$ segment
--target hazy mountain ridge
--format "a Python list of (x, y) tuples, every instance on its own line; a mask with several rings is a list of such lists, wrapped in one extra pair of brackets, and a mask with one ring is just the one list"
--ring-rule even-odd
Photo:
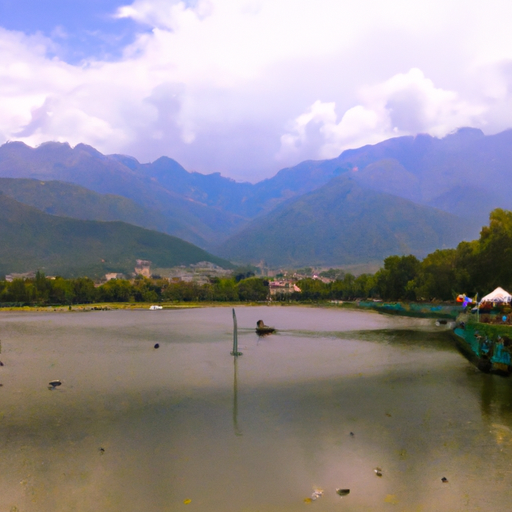
[[(486, 137), (480, 130), (465, 128), (441, 139), (425, 135), (398, 137), (375, 144), (345, 151), (337, 158), (320, 161), (305, 161), (293, 167), (282, 169), (273, 177), (254, 184), (236, 182), (217, 173), (205, 175), (185, 170), (179, 163), (169, 157), (162, 157), (151, 163), (141, 164), (135, 158), (124, 155), (103, 155), (89, 146), (78, 144), (74, 149), (64, 143), (47, 143), (33, 149), (19, 142), (8, 143), (0, 147), (0, 176), (58, 180), (76, 183), (100, 193), (111, 193), (130, 198), (145, 207), (161, 211), (170, 218), (181, 219), (186, 212), (191, 231), (208, 242), (216, 243), (219, 237), (226, 237), (238, 230), (251, 219), (270, 211), (282, 202), (316, 189), (341, 174), (351, 174), (360, 184), (423, 204), (445, 208), (452, 213), (457, 213), (460, 205), (466, 211), (471, 209), (461, 204), (463, 197), (459, 194), (458, 206), (454, 207), (439, 198), (461, 187), (474, 187), (495, 199), (490, 208), (486, 202), (473, 211), (473, 216), (484, 222), (493, 207), (512, 207), (506, 188), (512, 179), (512, 130)], [(217, 221), (223, 226), (217, 230)]]
[(437, 248), (453, 247), (465, 238), (475, 236), (476, 232), (462, 219), (451, 214), (416, 204), (405, 199), (378, 192), (362, 187), (350, 176), (341, 176), (318, 189), (283, 205), (264, 217), (256, 219), (240, 233), (232, 237), (218, 248), (217, 253), (234, 261), (266, 262), (270, 266), (338, 265), (377, 261), (393, 254), (413, 254), (423, 257)]
[(35, 208), (21, 203), (0, 192), (0, 267), (0, 274), (41, 269), (48, 274), (57, 274), (67, 277), (86, 275), (92, 277), (99, 277), (108, 272), (132, 273), (137, 259), (144, 259), (152, 261), (154, 267), (170, 267), (207, 261), (229, 268), (230, 263), (176, 237), (130, 225), (123, 222), (103, 222), (74, 219), (46, 214)]
[[(415, 137), (402, 137), (385, 141), (378, 144), (344, 152), (336, 160), (342, 165), (349, 165), (357, 169), (353, 174), (355, 179), (362, 185), (381, 190), (385, 182), (385, 191), (425, 205), (434, 206), (451, 213), (469, 215), (476, 224), (485, 223), (491, 210), (497, 207), (512, 208), (512, 199), (508, 191), (512, 183), (512, 130), (486, 137), (480, 130), (465, 128), (441, 139), (425, 135), (419, 135)], [(466, 198), (463, 193), (464, 190), (478, 191), (476, 198), (474, 192)], [(451, 194), (458, 199), (452, 203), (446, 199)]]
[[(219, 230), (227, 236), (245, 221), (242, 217), (215, 208), (211, 208), (159, 185), (156, 181), (136, 170), (131, 169), (116, 159), (103, 155), (90, 146), (79, 144), (72, 149), (67, 143), (48, 142), (33, 149), (20, 142), (11, 142), (0, 147), (0, 176), (12, 178), (31, 178), (41, 180), (58, 180), (77, 184), (99, 193), (119, 195), (131, 199), (143, 207), (153, 210), (166, 217), (169, 229), (165, 232), (199, 244), (204, 247), (210, 242), (218, 242)], [(177, 226), (173, 229), (173, 221)]]
[[(280, 170), (275, 176), (255, 184), (236, 182), (217, 173), (206, 175), (185, 170), (179, 163), (169, 157), (162, 157), (154, 162), (142, 164), (132, 157), (125, 155), (103, 155), (89, 146), (80, 144), (73, 148), (64, 143), (46, 143), (33, 149), (18, 141), (0, 146), (0, 176), (34, 178), (38, 180), (60, 180), (80, 185), (101, 194), (117, 194), (133, 201), (121, 217), (119, 198), (95, 199), (99, 210), (85, 214), (85, 193), (75, 193), (75, 199), (58, 207), (54, 196), (52, 206), (45, 205), (18, 195), (19, 199), (49, 212), (107, 220), (116, 208), (122, 220), (150, 227), (187, 240), (211, 251), (218, 247), (229, 247), (230, 238), (254, 230), (258, 223), (268, 226), (272, 215), (310, 193), (336, 181), (341, 177), (349, 177), (370, 195), (371, 190), (406, 199), (424, 207), (433, 207), (465, 218), (465, 232), (474, 233), (487, 221), (489, 212), (496, 207), (512, 209), (512, 200), (508, 191), (512, 184), (512, 130), (486, 137), (480, 130), (465, 128), (441, 139), (425, 135), (398, 137), (375, 144), (345, 151), (337, 158), (320, 161), (305, 161), (296, 166)], [(428, 230), (435, 229), (440, 233), (443, 226), (422, 227), (418, 224), (416, 228), (426, 239), (433, 240)], [(371, 226), (352, 216), (355, 231), (371, 230)], [(321, 229), (314, 215), (314, 208), (312, 207), (311, 226)], [(113, 204), (108, 207), (100, 204), (111, 199)], [(404, 242), (400, 247), (406, 248), (415, 246)], [(397, 223), (400, 218), (395, 216), (388, 221)], [(434, 215), (423, 208), (422, 215)], [(321, 193), (316, 199), (325, 201)], [(332, 222), (328, 217), (322, 222)], [(392, 236), (399, 240), (399, 233)], [(350, 239), (357, 240), (354, 233)]]

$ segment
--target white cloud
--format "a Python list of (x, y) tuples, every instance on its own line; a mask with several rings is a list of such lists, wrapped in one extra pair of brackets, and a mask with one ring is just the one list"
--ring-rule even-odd
[(115, 15), (118, 18), (131, 18), (140, 23), (148, 25), (151, 27), (156, 27), (173, 31), (183, 29), (188, 25), (204, 18), (212, 14), (214, 7), (212, 0), (199, 0), (191, 5), (187, 5), (184, 1), (174, 0), (137, 0), (131, 4), (123, 6), (118, 9)]
[[(403, 134), (426, 132), (439, 136), (465, 125), (484, 127), (489, 133), (509, 127), (512, 98), (512, 35), (507, 26), (512, 9), (499, 0), (489, 0), (484, 7), (474, 0), (433, 0), (428, 3), (412, 0), (344, 0), (305, 0), (298, 5), (296, 0), (137, 0), (118, 9), (117, 18), (129, 18), (153, 30), (142, 32), (117, 61), (90, 60), (74, 66), (55, 58), (57, 43), (39, 35), (30, 36), (0, 29), (0, 141), (17, 138), (34, 145), (50, 139), (90, 143), (101, 151), (129, 153), (144, 161), (167, 153), (191, 170), (207, 172), (219, 171), (238, 178), (257, 179), (273, 174), (280, 166), (291, 165), (305, 158), (324, 158), (337, 155), (341, 150)], [(54, 40), (66, 44), (60, 28)]]
[(456, 92), (436, 88), (431, 80), (425, 77), (421, 70), (415, 68), (406, 73), (398, 74), (380, 84), (363, 88), (360, 93), (363, 103), (347, 110), (338, 123), (335, 103), (323, 103), (318, 100), (304, 113), (297, 117), (290, 131), (281, 137), (282, 146), (278, 158), (285, 159), (293, 155), (303, 157), (303, 147), (309, 148), (308, 134), (313, 132), (307, 128), (315, 124), (323, 140), (315, 145), (317, 158), (331, 158), (339, 155), (343, 150), (377, 142), (394, 136), (422, 133), (428, 133), (434, 136), (442, 137), (459, 127), (481, 125), (480, 117), (485, 113), (486, 107), (482, 104), (471, 104), (460, 99)]

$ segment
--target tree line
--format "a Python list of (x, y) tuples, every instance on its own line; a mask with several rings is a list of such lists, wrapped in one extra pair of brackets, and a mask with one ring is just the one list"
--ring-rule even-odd
[(11, 282), (0, 281), (0, 303), (7, 305), (26, 305), (88, 304), (102, 302), (150, 302), (173, 301), (195, 302), (208, 301), (266, 301), (268, 294), (268, 280), (254, 277), (237, 280), (236, 276), (229, 278), (213, 278), (206, 284), (181, 281), (170, 281), (162, 279), (151, 279), (139, 276), (132, 281), (124, 279), (112, 279), (99, 286), (87, 277), (68, 279), (60, 277), (49, 279), (39, 271), (33, 279), (15, 279)]

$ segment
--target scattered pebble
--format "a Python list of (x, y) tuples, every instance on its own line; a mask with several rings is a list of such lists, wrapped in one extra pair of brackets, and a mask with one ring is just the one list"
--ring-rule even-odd
[(448, 479), (446, 477), (442, 477), (441, 480), (443, 483), (448, 483)]
[(0, 366), (4, 366), (4, 363), (0, 361)]
[(160, 345), (158, 344), (160, 343), (156, 343), (154, 346), (155, 349), (158, 349)]
[(102, 447), (100, 447), (99, 450), (101, 454), (105, 453), (105, 449)]
[(352, 436), (356, 435), (352, 432), (350, 432), (350, 436), (354, 437)]
[(377, 466), (374, 470), (375, 474), (380, 477), (382, 477), (382, 469), (378, 467)]

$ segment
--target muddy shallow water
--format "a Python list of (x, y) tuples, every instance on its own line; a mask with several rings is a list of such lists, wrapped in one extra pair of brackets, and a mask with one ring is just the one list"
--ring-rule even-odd
[[(114, 311), (51, 313), (0, 313), (0, 384), (0, 510), (25, 512), (88, 511), (134, 511), (283, 512), (314, 508), (320, 511), (488, 511), (510, 509), (512, 474), (512, 380), (478, 373), (457, 351), (449, 337), (430, 320), (390, 317), (368, 312), (297, 307), (237, 307), (240, 358), (232, 358), (232, 308), (149, 311)], [(260, 318), (279, 329), (277, 334), (258, 339), (253, 329)], [(59, 378), (63, 385), (53, 390), (47, 389), (50, 380)], [(323, 489), (323, 497), (310, 502), (314, 489)], [(336, 488), (351, 489), (346, 497), (336, 495)], [(373, 470), (382, 468), (380, 478)]]

